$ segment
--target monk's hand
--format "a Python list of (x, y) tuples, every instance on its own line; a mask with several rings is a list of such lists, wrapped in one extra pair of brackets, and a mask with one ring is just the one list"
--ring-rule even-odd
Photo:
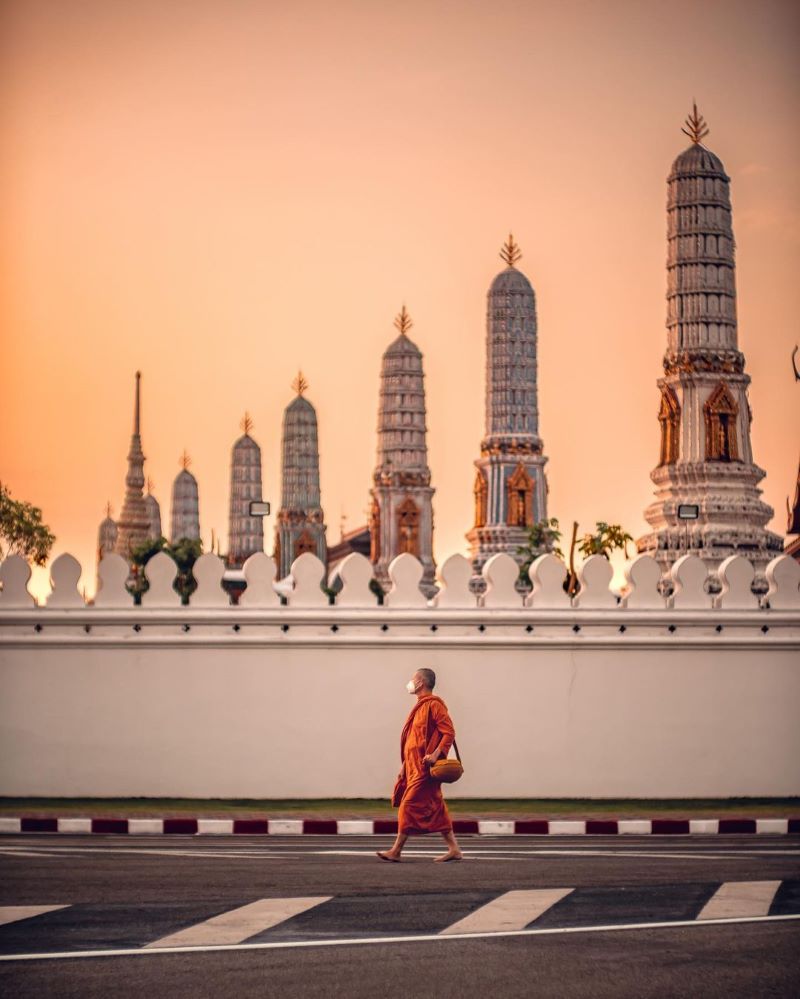
[(423, 764), (430, 767), (437, 761), (440, 753), (436, 752), (431, 754), (426, 755), (423, 759)]

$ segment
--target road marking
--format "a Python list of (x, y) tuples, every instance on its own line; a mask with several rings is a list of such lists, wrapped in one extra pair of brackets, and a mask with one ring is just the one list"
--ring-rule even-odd
[(10, 906), (0, 907), (0, 926), (27, 919), (50, 912), (70, 907), (63, 905), (29, 906)]
[(498, 897), (442, 930), (441, 934), (454, 934), (478, 932), (497, 932), (522, 929), (575, 889), (569, 888), (553, 888), (555, 889), (511, 890)]
[[(278, 845), (231, 848), (194, 848), (135, 846), (126, 847), (100, 846), (36, 846), (32, 844), (24, 848), (11, 845), (0, 847), (0, 854), (46, 858), (54, 858), (59, 855), (104, 854), (118, 854), (161, 857), (274, 859), (290, 856), (360, 856), (374, 860), (374, 848), (327, 848), (285, 849)], [(545, 846), (535, 849), (510, 844), (508, 847), (465, 847), (462, 852), (470, 859), (523, 859), (527, 857), (554, 856), (677, 859), (703, 860), (710, 859), (744, 859), (754, 856), (777, 857), (800, 856), (800, 849), (777, 849), (725, 848), (688, 852), (673, 848), (642, 850), (618, 847), (569, 849)], [(438, 855), (441, 851), (433, 848), (429, 850), (414, 849), (404, 852), (407, 857), (425, 857)]]
[(147, 948), (201, 947), (238, 944), (262, 931), (273, 927), (332, 898), (331, 896), (262, 899), (220, 914), (209, 919), (166, 936), (146, 945)]
[(724, 919), (684, 920), (553, 928), (536, 928), (495, 932), (464, 933), (447, 935), (435, 934), (422, 934), (403, 936), (346, 938), (294, 941), (274, 941), (228, 945), (186, 946), (163, 948), (138, 948), (10, 954), (0, 955), (0, 962), (80, 959), (91, 958), (161, 956), (165, 954), (230, 951), (249, 951), (316, 948), (322, 947), (384, 945), (424, 942), (448, 942), (460, 940), (511, 937), (526, 937), (656, 929), (695, 928), (710, 926), (770, 923), (800, 920), (799, 914)]
[(48, 852), (40, 851), (36, 852), (17, 849), (0, 849), (0, 855), (19, 857), (38, 858), (56, 856)]
[(747, 917), (766, 916), (776, 893), (782, 881), (748, 881), (744, 882), (724, 882), (706, 904), (697, 916), (697, 920), (737, 917)]

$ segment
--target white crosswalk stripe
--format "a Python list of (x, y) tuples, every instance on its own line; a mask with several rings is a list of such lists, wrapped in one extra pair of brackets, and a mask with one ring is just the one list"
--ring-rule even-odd
[(442, 930), (441, 934), (451, 934), (481, 932), (498, 932), (522, 929), (574, 890), (570, 888), (553, 888), (555, 889), (513, 890), (507, 892)]
[(28, 905), (26, 906), (10, 906), (0, 907), (0, 926), (41, 915), (50, 912), (67, 908), (70, 906), (62, 905), (43, 905), (36, 906)]
[(166, 936), (146, 945), (150, 948), (186, 946), (230, 945), (239, 943), (290, 918), (330, 900), (332, 896), (262, 899), (223, 913)]
[(697, 920), (757, 916), (766, 916), (770, 907), (781, 881), (748, 881), (746, 882), (724, 882), (706, 904), (697, 916)]

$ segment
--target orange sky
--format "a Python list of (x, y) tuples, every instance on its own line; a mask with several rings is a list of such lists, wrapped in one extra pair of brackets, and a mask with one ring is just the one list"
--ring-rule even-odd
[[(565, 525), (609, 519), (640, 535), (658, 448), (657, 383), (665, 341), (665, 179), (672, 159), (688, 142), (679, 129), (694, 96), (712, 129), (707, 141), (731, 174), (738, 263), (740, 341), (752, 379), (753, 443), (780, 534), (797, 469), (800, 393), (789, 368), (800, 303), (798, 6), (791, 2), (411, 2), (214, 2), (7, 0), (0, 16), (0, 103), (3, 375), (0, 396), (0, 476), (17, 496), (39, 504), (57, 539), (53, 554), (68, 550), (80, 558), (91, 593), (97, 528), (108, 498), (120, 512), (132, 416), (133, 372), (143, 370), (143, 445), (166, 527), (170, 486), (185, 446), (200, 484), (202, 534), (226, 533), (230, 447), (247, 408), (263, 451), (265, 496), (278, 506), (280, 422), (298, 366), (303, 368), (320, 421), (322, 496), (332, 541), (345, 511), (349, 528), (362, 524), (373, 467), (380, 355), (393, 336), (392, 319), (405, 300), (415, 324), (412, 335), (424, 353), (438, 560), (466, 547), (463, 534), (471, 527), (473, 467), (483, 429), (485, 292), (501, 263), (496, 253), (511, 228), (538, 298), (541, 432), (549, 460), (549, 511)], [(46, 592), (47, 571), (40, 571), (34, 588)]]

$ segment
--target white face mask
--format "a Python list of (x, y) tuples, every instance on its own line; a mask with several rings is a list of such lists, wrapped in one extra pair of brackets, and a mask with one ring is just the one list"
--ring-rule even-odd
[(413, 680), (411, 680), (407, 683), (406, 688), (409, 694), (416, 694), (416, 686)]

